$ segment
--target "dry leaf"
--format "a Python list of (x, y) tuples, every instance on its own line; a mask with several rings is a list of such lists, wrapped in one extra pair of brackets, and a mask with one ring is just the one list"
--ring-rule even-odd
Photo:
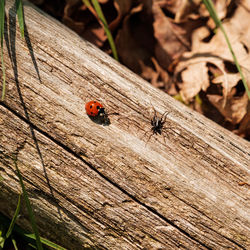
[(201, 2), (201, 0), (195, 0), (191, 1), (187, 0), (182, 0), (180, 5), (178, 9), (177, 7), (177, 11), (175, 17), (175, 22), (178, 23), (185, 21), (189, 18), (196, 19), (197, 19), (200, 17), (196, 11), (199, 6)]
[(231, 97), (227, 100), (226, 105), (225, 107), (223, 102), (224, 100), (225, 99), (221, 96), (217, 95), (207, 95), (207, 96), (209, 100), (220, 112), (225, 118), (233, 124), (235, 124), (239, 123), (246, 114), (247, 113), (247, 109), (246, 109), (248, 102), (248, 98), (246, 94), (245, 94), (241, 97)]
[(154, 29), (154, 35), (157, 41), (157, 44), (155, 50), (156, 57), (160, 64), (166, 68), (169, 66), (172, 61), (181, 56), (184, 52), (188, 50), (190, 46), (190, 43), (187, 37), (186, 31), (178, 25), (174, 23), (171, 19), (166, 16), (156, 1), (155, 3), (154, 1), (152, 10), (153, 10), (154, 21), (153, 25)]
[(182, 97), (182, 99), (186, 102), (191, 99), (198, 94), (201, 90), (206, 91), (209, 85), (208, 70), (208, 69), (205, 62), (202, 63), (190, 65), (187, 69), (182, 72), (182, 77), (186, 78), (185, 79), (185, 82), (179, 86), (181, 90), (180, 93)]
[[(215, 0), (214, 6), (217, 14), (220, 20), (224, 19), (226, 17), (227, 13), (227, 8), (231, 2), (231, 0), (217, 0), (216, 2)], [(208, 12), (208, 16), (210, 17), (208, 22), (207, 24), (210, 28), (211, 29), (215, 29), (216, 27), (216, 26), (212, 18), (210, 16)]]
[[(185, 52), (180, 60), (175, 72), (176, 75), (180, 74), (183, 82), (181, 86), (185, 86), (190, 83), (190, 76), (193, 76), (194, 81), (196, 81), (196, 75), (200, 75), (200, 86), (203, 86), (203, 80), (209, 78), (208, 71), (200, 69), (204, 67), (204, 63), (209, 63), (215, 66), (220, 70), (222, 75), (214, 77), (210, 84), (216, 83), (221, 83), (223, 96), (217, 95), (209, 95), (209, 99), (216, 108), (222, 113), (225, 118), (234, 124), (239, 123), (246, 113), (247, 101), (247, 97), (234, 97), (232, 93), (236, 91), (236, 86), (241, 78), (235, 69), (231, 54), (229, 50), (222, 32), (219, 30), (209, 42), (205, 42), (209, 31), (203, 27), (198, 29), (193, 33), (192, 42), (192, 52)], [(224, 23), (224, 27), (228, 35), (236, 55), (242, 67), (245, 78), (249, 80), (250, 74), (249, 70), (250, 66), (250, 58), (249, 54), (250, 44), (250, 28), (248, 20), (250, 19), (250, 12), (245, 8), (239, 5), (233, 17), (228, 22)], [(189, 95), (185, 95), (189, 102), (195, 96), (196, 92), (189, 91)], [(196, 89), (197, 82), (193, 88)], [(196, 67), (191, 66), (196, 64)]]
[(237, 134), (241, 136), (246, 138), (246, 139), (250, 140), (250, 102), (248, 102), (247, 109), (247, 111), (241, 122), (239, 129), (237, 132)]
[(109, 25), (110, 30), (113, 31), (117, 28), (124, 16), (128, 14), (130, 9), (131, 9), (132, 4), (132, 0), (125, 0), (127, 1), (121, 0), (115, 0), (114, 3), (114, 7), (116, 8), (117, 12), (117, 16)]
[[(66, 25), (79, 34), (82, 33), (85, 27), (85, 23), (83, 19), (78, 17), (82, 17), (80, 16), (83, 15), (84, 11), (81, 10), (81, 5), (83, 5), (81, 2), (80, 4), (78, 0), (68, 0), (65, 6), (64, 10), (64, 14), (62, 19), (64, 24)], [(86, 11), (86, 8), (85, 9)]]
[(167, 90), (169, 89), (168, 83), (169, 81), (169, 76), (165, 70), (161, 68), (161, 67), (158, 63), (155, 58), (151, 58), (151, 60), (154, 66), (154, 68), (146, 65), (142, 62), (140, 61), (142, 71), (141, 76), (145, 79), (151, 82), (151, 84), (157, 88), (159, 88)]
[[(136, 7), (132, 9), (131, 13), (124, 18), (123, 25), (122, 29), (119, 30), (116, 39), (116, 43), (119, 56), (122, 62), (131, 69), (135, 72), (140, 73), (141, 73), (141, 70), (140, 61), (143, 62), (151, 57), (148, 51), (140, 45), (138, 41), (134, 35), (135, 33), (134, 29), (136, 20), (137, 20), (135, 15), (140, 12), (141, 12), (143, 7), (142, 4), (141, 4)], [(144, 33), (143, 32), (143, 30), (139, 31), (136, 32)]]

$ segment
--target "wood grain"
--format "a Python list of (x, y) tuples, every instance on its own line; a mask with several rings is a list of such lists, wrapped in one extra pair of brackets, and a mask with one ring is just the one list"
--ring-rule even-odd
[[(0, 211), (11, 217), (13, 213), (20, 188), (14, 168), (13, 155), (18, 155), (18, 165), (24, 177), (30, 195), (41, 234), (60, 243), (71, 250), (85, 247), (115, 249), (157, 249), (161, 248), (216, 249), (230, 248), (235, 249), (246, 249), (250, 247), (249, 186), (239, 184), (243, 182), (249, 183), (250, 144), (197, 113), (189, 109), (164, 93), (154, 88), (142, 79), (56, 21), (26, 2), (24, 7), (26, 22), (26, 35), (23, 41), (17, 31), (14, 9), (11, 1), (7, 3), (10, 27), (6, 33), (5, 56), (7, 87), (6, 100), (0, 105), (0, 174), (5, 180), (1, 182)], [(84, 108), (85, 103), (93, 99), (100, 101), (105, 105), (108, 112), (118, 111), (120, 116), (110, 116), (111, 124), (106, 127), (95, 123), (86, 115)], [(159, 116), (169, 110), (164, 135), (155, 135), (150, 138), (150, 120), (153, 114), (152, 105), (156, 110)], [(24, 225), (28, 218), (24, 209), (19, 224)]]

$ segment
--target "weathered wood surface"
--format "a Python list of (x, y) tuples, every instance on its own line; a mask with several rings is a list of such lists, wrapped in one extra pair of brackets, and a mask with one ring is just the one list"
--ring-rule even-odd
[[(11, 1), (7, 1), (7, 12), (11, 27), (6, 31), (5, 57), (7, 88), (6, 101), (0, 105), (0, 175), (5, 179), (1, 182), (0, 203), (0, 211), (11, 217), (15, 209), (20, 188), (13, 161), (14, 153), (18, 158), (17, 163), (22, 173), (31, 198), (41, 235), (57, 242), (71, 249), (80, 249), (84, 247), (116, 249), (167, 249), (184, 248), (193, 249), (222, 248), (243, 249), (250, 248), (249, 185), (238, 185), (242, 182), (249, 183), (250, 144), (159, 91), (118, 63), (45, 14), (26, 3), (24, 7), (27, 27), (26, 39), (22, 40), (16, 30), (16, 23), (14, 9)], [(85, 101), (96, 99), (104, 103), (109, 111), (117, 111), (122, 115), (110, 117), (112, 125), (104, 126), (92, 122), (87, 116), (84, 109)], [(161, 115), (166, 110), (170, 111), (167, 120), (168, 133), (165, 139), (161, 136), (153, 136), (146, 145), (149, 134), (145, 135), (145, 131), (150, 131), (151, 103)], [(23, 209), (19, 224), (28, 226), (26, 213)]]

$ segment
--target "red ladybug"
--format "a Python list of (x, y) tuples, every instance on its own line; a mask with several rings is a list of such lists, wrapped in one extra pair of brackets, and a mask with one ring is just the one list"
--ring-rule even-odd
[(103, 105), (97, 101), (90, 101), (85, 104), (85, 109), (87, 114), (90, 118), (93, 121), (99, 124), (105, 125), (109, 125), (110, 124), (110, 120), (108, 116), (111, 115), (118, 115), (120, 114), (116, 112), (112, 113), (109, 113), (109, 114), (105, 112), (105, 109)]
[(105, 110), (102, 104), (96, 101), (91, 101), (85, 104), (85, 109), (88, 116), (95, 117), (102, 115), (100, 114), (105, 115)]

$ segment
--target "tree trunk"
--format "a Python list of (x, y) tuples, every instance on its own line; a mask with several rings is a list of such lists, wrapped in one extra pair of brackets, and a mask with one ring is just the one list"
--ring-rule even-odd
[[(249, 182), (250, 143), (240, 138), (178, 102), (166, 94), (155, 88), (61, 24), (25, 1), (24, 6), (26, 29), (25, 40), (20, 37), (18, 24), (13, 1), (6, 1), (6, 10), (9, 26), (5, 33), (4, 60), (5, 60), (7, 89), (5, 101), (0, 104), (0, 174), (3, 178), (0, 195), (0, 211), (11, 218), (15, 210), (19, 193), (21, 189), (15, 170), (14, 158), (17, 157), (17, 164), (22, 174), (35, 212), (35, 216), (41, 235), (70, 249), (80, 249), (86, 247), (105, 249), (173, 249), (177, 248), (198, 249), (250, 249)], [(109, 115), (110, 125), (104, 126), (90, 119), (85, 113), (85, 102), (98, 99), (105, 106), (108, 113), (119, 112), (117, 116)], [(159, 118), (167, 110), (166, 120), (161, 134), (152, 134), (150, 121), (154, 115), (153, 106)], [(30, 229), (26, 209), (23, 209), (17, 223)]]

